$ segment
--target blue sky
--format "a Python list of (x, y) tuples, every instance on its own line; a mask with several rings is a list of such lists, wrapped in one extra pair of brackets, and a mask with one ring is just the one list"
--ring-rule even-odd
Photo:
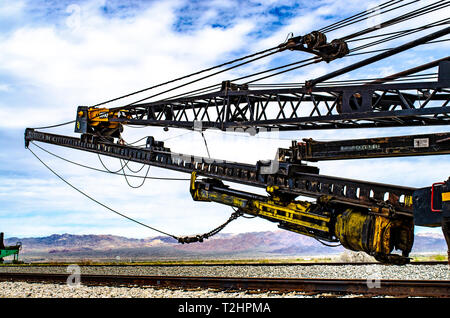
[[(56, 233), (93, 234), (113, 234), (134, 237), (149, 237), (157, 234), (114, 215), (75, 192), (50, 173), (23, 147), (23, 132), (26, 127), (42, 126), (72, 120), (78, 105), (89, 105), (276, 45), (284, 41), (289, 33), (304, 34), (383, 2), (373, 1), (361, 6), (361, 1), (277, 1), (192, 1), (180, 0), (150, 1), (88, 0), (84, 1), (0, 0), (0, 150), (0, 229), (7, 236), (41, 236)], [(204, 233), (224, 222), (232, 211), (228, 207), (191, 201), (187, 183), (149, 180), (139, 189), (130, 189), (121, 177), (94, 172), (66, 164), (36, 149), (37, 153), (53, 168), (74, 184), (101, 201), (145, 223), (177, 235)], [(290, 146), (290, 140), (311, 137), (319, 139), (356, 138), (446, 131), (445, 127), (425, 128), (411, 128), (308, 132), (288, 132), (269, 137), (281, 140), (224, 135), (216, 132), (206, 132), (212, 157), (254, 163), (258, 160), (273, 158), (277, 148)], [(450, 166), (446, 156), (433, 156), (424, 158), (390, 159), (320, 163), (323, 174), (410, 186), (424, 187), (447, 178)], [(448, 55), (448, 43), (437, 45), (423, 46), (350, 74), (355, 78), (386, 75)], [(305, 53), (289, 51), (238, 70), (221, 75), (202, 85), (207, 85), (308, 57)], [(354, 56), (327, 64), (316, 65), (271, 79), (271, 82), (302, 82), (362, 58)], [(207, 155), (199, 134), (193, 133), (170, 139), (165, 143), (175, 151), (200, 155)], [(227, 228), (226, 232), (277, 230), (275, 224), (262, 220), (238, 219)], [(182, 130), (172, 129), (168, 132), (149, 127), (141, 129), (127, 129), (125, 139), (133, 141), (147, 134), (161, 140), (182, 134)], [(102, 168), (95, 155), (43, 145), (56, 153), (81, 163)], [(437, 13), (398, 27), (405, 28), (446, 17), (445, 12)], [(331, 39), (368, 26), (363, 24), (330, 34)], [(151, 175), (186, 177), (182, 174), (151, 168)], [(51, 130), (56, 133), (74, 135), (72, 126)], [(117, 161), (105, 158), (106, 163), (112, 168), (120, 167)], [(397, 14), (432, 1), (423, 1), (395, 13)], [(407, 42), (407, 37), (387, 45)]]

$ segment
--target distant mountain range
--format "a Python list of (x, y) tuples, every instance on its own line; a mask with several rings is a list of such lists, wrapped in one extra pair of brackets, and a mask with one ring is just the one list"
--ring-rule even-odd
[[(18, 241), (22, 242), (21, 258), (31, 260), (91, 259), (95, 260), (102, 259), (164, 260), (177, 259), (226, 259), (265, 258), (279, 258), (297, 256), (337, 255), (347, 250), (342, 247), (329, 247), (322, 244), (313, 238), (286, 231), (266, 231), (235, 234), (219, 234), (201, 243), (179, 244), (173, 238), (160, 236), (141, 239), (130, 238), (112, 235), (89, 235), (55, 234), (45, 237), (23, 238), (12, 237), (4, 240), (6, 245), (13, 245)], [(447, 250), (447, 245), (442, 235), (431, 233), (421, 233), (416, 236), (412, 253), (436, 253), (445, 254)]]

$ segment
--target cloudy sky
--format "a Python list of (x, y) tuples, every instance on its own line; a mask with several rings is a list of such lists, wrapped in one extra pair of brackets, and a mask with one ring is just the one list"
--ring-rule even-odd
[[(23, 135), (25, 127), (38, 127), (74, 120), (77, 105), (91, 105), (282, 43), (290, 33), (302, 35), (381, 3), (377, 1), (365, 2), (349, 0), (297, 1), (272, 0), (262, 1), (235, 1), (231, 0), (201, 1), (174, 0), (154, 1), (88, 0), (84, 1), (0, 0), (0, 229), (7, 236), (41, 236), (57, 233), (90, 234), (112, 234), (133, 237), (147, 237), (159, 234), (113, 214), (79, 194), (55, 177), (24, 148)], [(87, 170), (57, 159), (33, 147), (34, 151), (56, 171), (84, 192), (119, 211), (144, 223), (176, 235), (187, 235), (207, 232), (225, 221), (232, 211), (229, 207), (192, 201), (186, 181), (168, 181), (148, 180), (138, 189), (128, 187), (123, 177)], [(292, 139), (313, 138), (325, 140), (447, 131), (444, 127), (308, 132), (289, 132), (252, 137), (209, 131), (205, 133), (212, 157), (250, 163), (260, 160), (273, 158), (277, 147), (287, 147)], [(318, 164), (323, 174), (410, 186), (424, 187), (447, 178), (450, 165), (446, 156), (432, 156), (424, 158), (363, 160), (322, 163)], [(448, 55), (448, 42), (419, 47), (341, 78), (365, 78), (387, 75)], [(201, 135), (174, 129), (165, 132), (161, 129), (148, 127), (136, 129), (127, 127), (124, 136), (129, 143), (149, 134), (160, 140), (166, 140), (166, 145), (174, 151), (205, 156), (206, 152)], [(202, 86), (309, 57), (306, 53), (288, 51), (213, 78)], [(309, 67), (269, 79), (271, 83), (294, 82), (300, 83), (363, 58), (359, 56)], [(276, 230), (276, 225), (263, 220), (241, 218), (228, 226), (225, 232)], [(96, 155), (44, 145), (43, 146), (59, 155), (86, 165), (102, 168)], [(442, 10), (397, 27), (403, 30), (447, 17)], [(329, 34), (330, 39), (351, 33), (379, 22), (375, 16), (370, 20)], [(436, 1), (418, 1), (385, 16), (383, 20)], [(149, 175), (184, 178), (189, 176), (151, 167)], [(48, 131), (76, 136), (71, 125)], [(121, 165), (115, 159), (103, 158), (109, 168), (117, 170)], [(408, 41), (412, 37), (405, 37), (376, 48), (390, 47)], [(131, 184), (138, 185), (141, 179), (130, 179)], [(134, 164), (131, 169), (139, 169), (140, 165)]]

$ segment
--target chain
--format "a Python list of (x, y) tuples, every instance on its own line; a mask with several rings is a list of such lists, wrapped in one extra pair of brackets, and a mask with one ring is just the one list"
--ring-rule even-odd
[(215, 235), (225, 228), (229, 223), (233, 221), (239, 217), (243, 215), (243, 211), (237, 210), (236, 211), (232, 213), (229, 219), (223, 224), (209, 232), (205, 233), (201, 235), (178, 237), (178, 242), (182, 244), (187, 243), (202, 242), (210, 237)]

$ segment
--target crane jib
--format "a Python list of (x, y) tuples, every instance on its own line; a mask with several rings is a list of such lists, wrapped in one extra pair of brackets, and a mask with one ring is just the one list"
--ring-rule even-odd
[(25, 133), (26, 148), (32, 140), (99, 154), (190, 174), (194, 171), (203, 176), (241, 184), (263, 188), (274, 185), (287, 194), (297, 196), (301, 195), (316, 198), (323, 196), (332, 196), (336, 201), (355, 206), (369, 208), (376, 210), (395, 208), (396, 213), (413, 217), (413, 207), (407, 204), (407, 199), (411, 197), (416, 188), (399, 186), (322, 175), (318, 174), (318, 170), (313, 167), (283, 162), (278, 162), (276, 173), (264, 173), (264, 167), (268, 171), (267, 163), (259, 162), (255, 165), (220, 160), (176, 153), (167, 149), (141, 148), (100, 141), (92, 142), (78, 138), (53, 134), (27, 129)]

